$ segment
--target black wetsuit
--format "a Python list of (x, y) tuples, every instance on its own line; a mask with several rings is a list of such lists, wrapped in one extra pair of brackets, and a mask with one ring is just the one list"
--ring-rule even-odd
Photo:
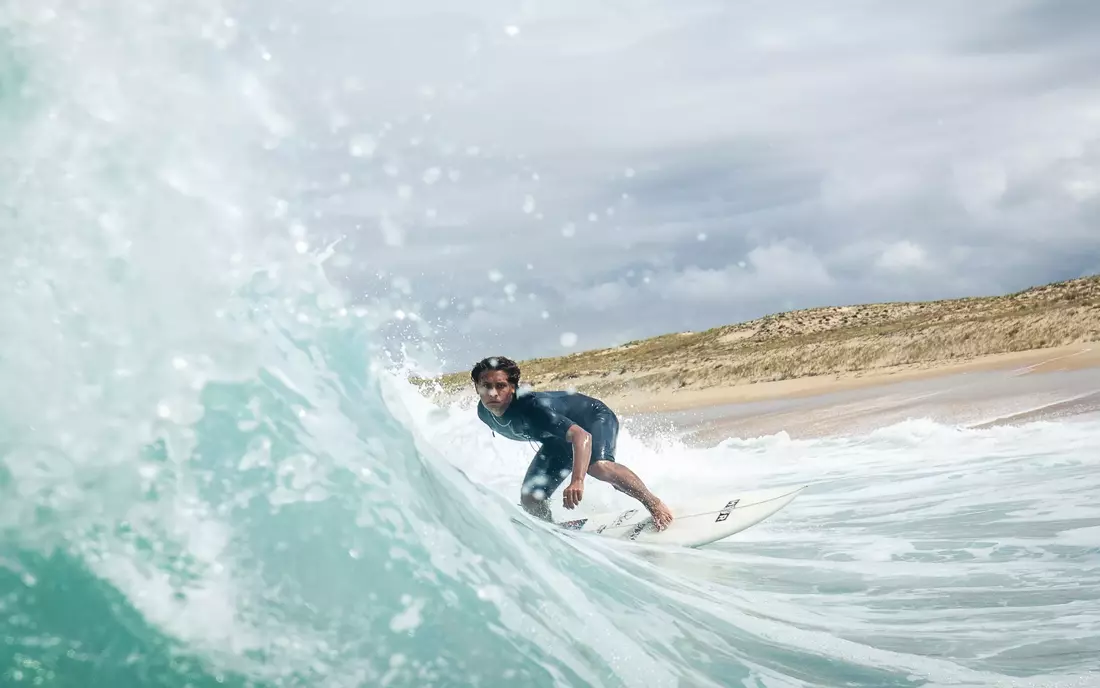
[(480, 401), (476, 410), (480, 419), (496, 433), (513, 440), (542, 442), (541, 447), (531, 462), (523, 481), (522, 493), (526, 494), (540, 489), (542, 499), (549, 497), (572, 471), (573, 463), (572, 445), (566, 438), (567, 431), (574, 423), (592, 434), (590, 464), (602, 460), (613, 461), (619, 425), (617, 417), (608, 406), (599, 400), (582, 394), (562, 391), (546, 392), (528, 392), (516, 396), (501, 417), (494, 416)]

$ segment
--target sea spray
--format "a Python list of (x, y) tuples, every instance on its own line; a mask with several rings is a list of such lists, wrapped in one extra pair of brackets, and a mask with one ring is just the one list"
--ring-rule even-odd
[[(787, 437), (739, 438), (702, 450), (651, 438), (626, 418), (619, 452), (660, 494), (687, 495), (718, 484), (734, 489), (814, 481), (815, 486), (774, 518), (706, 551), (671, 551), (576, 536), (530, 520), (516, 505), (518, 481), (534, 448), (493, 438), (466, 407), (438, 408), (389, 373), (383, 337), (405, 292), (347, 293), (325, 272), (330, 260), (353, 260), (319, 228), (308, 198), (321, 172), (300, 169), (298, 154), (330, 143), (304, 124), (323, 115), (308, 103), (338, 101), (292, 82), (256, 27), (290, 28), (302, 7), (288, 5), (261, 19), (215, 2), (127, 5), (90, 1), (74, 5), (17, 1), (0, 8), (3, 66), (0, 271), (0, 684), (71, 686), (729, 686), (1076, 685), (1095, 675), (1100, 583), (1096, 577), (1098, 428), (1095, 420), (973, 431), (917, 420), (860, 437), (792, 441)], [(618, 507), (627, 498), (593, 483), (580, 512)]]

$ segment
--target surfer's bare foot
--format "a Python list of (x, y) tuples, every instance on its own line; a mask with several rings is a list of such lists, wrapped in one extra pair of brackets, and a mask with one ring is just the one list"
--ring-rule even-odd
[(668, 527), (673, 520), (673, 516), (671, 512), (665, 504), (658, 499), (655, 504), (647, 507), (653, 518), (654, 524), (657, 530), (661, 531)]
[(672, 514), (665, 504), (648, 490), (640, 478), (627, 467), (612, 461), (602, 460), (592, 461), (587, 473), (599, 480), (610, 483), (614, 488), (639, 500), (650, 512), (657, 530), (663, 530), (672, 522), (673, 518)]

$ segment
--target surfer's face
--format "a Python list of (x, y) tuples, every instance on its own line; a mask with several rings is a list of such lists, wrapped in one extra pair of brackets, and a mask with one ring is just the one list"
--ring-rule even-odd
[(482, 373), (476, 386), (477, 391), (482, 402), (488, 410), (496, 415), (500, 415), (504, 413), (513, 398), (515, 390), (508, 380), (507, 374), (503, 371), (495, 370), (489, 370)]

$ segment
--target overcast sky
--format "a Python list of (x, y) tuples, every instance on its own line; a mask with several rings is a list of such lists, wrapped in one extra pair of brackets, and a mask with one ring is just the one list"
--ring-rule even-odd
[(493, 352), (520, 358), (611, 345), (664, 332), (702, 329), (789, 309), (835, 304), (999, 293), (1100, 271), (1100, 2), (1094, 0), (885, 3), (866, 0), (834, 1), (428, 2), (396, 1), (303, 6), (264, 18), (269, 32), (259, 31), (292, 94), (300, 95), (299, 121), (319, 131), (297, 161), (310, 176), (314, 231), (346, 238), (327, 267), (356, 294), (383, 295), (426, 319), (449, 370)]

